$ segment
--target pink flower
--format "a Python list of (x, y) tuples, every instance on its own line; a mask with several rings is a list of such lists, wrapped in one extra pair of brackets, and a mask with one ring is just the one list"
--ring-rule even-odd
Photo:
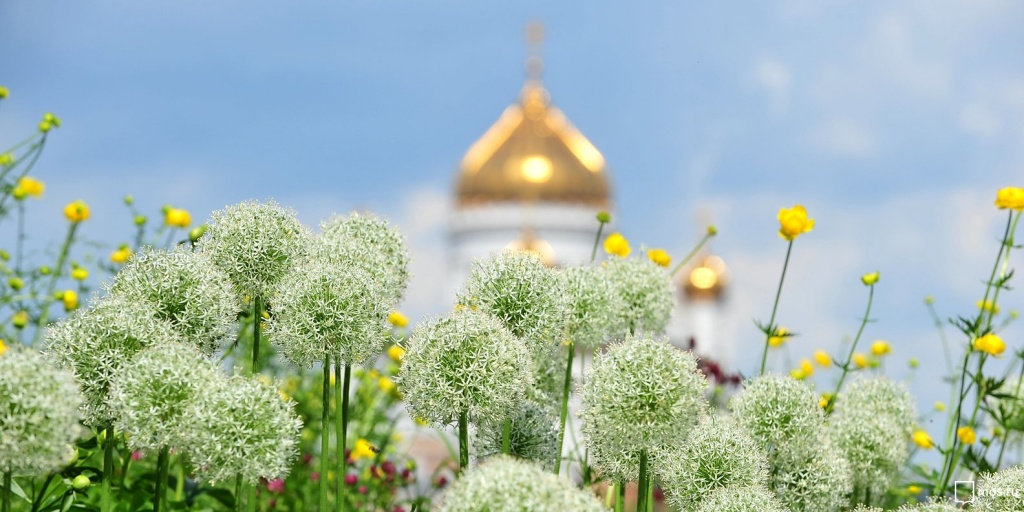
[(345, 477), (344, 481), (346, 485), (354, 485), (357, 483), (358, 479), (356, 475), (354, 474), (347, 474)]
[(133, 461), (137, 461), (143, 458), (143, 455), (141, 451), (133, 451), (131, 455), (131, 460)]
[(361, 486), (358, 488), (358, 492), (361, 494), (365, 494), (369, 491), (368, 490), (366, 486)]
[(318, 482), (320, 479), (320, 474), (317, 472), (312, 472), (310, 476), (311, 480), (315, 482)]
[(266, 484), (268, 491), (278, 494), (282, 494), (285, 490), (285, 484), (283, 479), (278, 478), (270, 481)]

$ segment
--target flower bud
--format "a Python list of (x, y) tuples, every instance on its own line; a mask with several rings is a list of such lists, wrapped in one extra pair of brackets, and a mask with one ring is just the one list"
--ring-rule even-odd
[(19, 329), (23, 329), (27, 325), (29, 318), (27, 312), (22, 310), (17, 312), (12, 315), (12, 323), (15, 328)]
[(208, 226), (204, 224), (191, 229), (188, 234), (190, 242), (194, 244), (206, 233)]
[(76, 491), (82, 491), (89, 488), (91, 484), (89, 477), (83, 474), (80, 474), (73, 479), (72, 486)]
[(879, 271), (874, 272), (865, 274), (860, 278), (865, 286), (870, 286), (878, 282), (880, 275)]
[(713, 236), (717, 235), (718, 231), (715, 225), (708, 225), (707, 227), (707, 231), (706, 231), (708, 236)]
[(134, 216), (134, 220), (133, 218), (135, 226), (141, 226), (147, 223), (147, 217), (143, 215), (139, 214)]
[(8, 279), (8, 284), (10, 288), (16, 291), (21, 289), (24, 285), (23, 280), (17, 277), (12, 277)]
[(611, 218), (610, 214), (606, 211), (601, 211), (596, 215), (597, 220), (601, 223), (606, 223), (610, 222)]

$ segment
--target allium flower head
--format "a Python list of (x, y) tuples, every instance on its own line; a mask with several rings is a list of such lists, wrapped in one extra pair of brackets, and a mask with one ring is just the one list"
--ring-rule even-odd
[(0, 412), (0, 462), (0, 473), (10, 472), (35, 476), (41, 476), (61, 468), (67, 463), (75, 441), (79, 436), (79, 409), (82, 398), (70, 373), (58, 369), (38, 353), (28, 348), (10, 348), (0, 355)]
[[(529, 400), (521, 402), (510, 418), (510, 455), (541, 464), (548, 464), (555, 459), (558, 452), (558, 418), (552, 414), (552, 411)], [(502, 453), (503, 431), (504, 422), (478, 426), (473, 447), (480, 458), (488, 458)]]
[(1004, 395), (1005, 397), (996, 398), (990, 397), (986, 399), (993, 411), (996, 411), (996, 417), (1002, 418), (1002, 423), (1009, 429), (1015, 431), (1024, 431), (1024, 382), (1015, 377), (1006, 380), (996, 391), (999, 395)]
[(165, 342), (145, 348), (134, 359), (113, 381), (110, 394), (110, 406), (117, 412), (115, 426), (120, 430), (128, 434), (128, 445), (134, 450), (157, 450), (167, 446), (180, 450), (187, 448), (187, 441), (195, 426), (194, 420), (186, 415), (188, 410), (206, 390), (210, 383), (222, 378), (214, 364), (193, 347), (175, 342)]
[(839, 396), (836, 407), (836, 415), (857, 416), (884, 416), (893, 420), (901, 429), (904, 433), (903, 438), (909, 437), (914, 430), (916, 414), (913, 400), (906, 386), (885, 377), (874, 377), (859, 380), (848, 385)]
[(972, 509), (981, 512), (996, 512), (1024, 510), (1024, 466), (1018, 465), (997, 472), (983, 475), (979, 478), (980, 482), (975, 505)]
[(852, 491), (852, 478), (849, 463), (843, 456), (837, 453), (829, 438), (822, 432), (796, 444), (796, 449), (782, 451), (774, 459), (770, 485), (783, 505), (792, 512), (837, 512), (849, 508), (849, 496)]
[(274, 384), (239, 376), (215, 379), (207, 392), (200, 395), (186, 414), (196, 424), (191, 430), (189, 457), (197, 468), (199, 478), (213, 482), (225, 481), (239, 475), (251, 485), (256, 485), (260, 479), (270, 480), (286, 476), (298, 451), (299, 432), (303, 424), (294, 411), (294, 402), (281, 396)]
[(765, 456), (756, 443), (743, 429), (727, 417), (708, 415), (689, 433), (687, 439), (656, 454), (654, 467), (661, 479), (670, 504), (685, 510), (693, 509), (718, 489), (732, 487), (748, 487), (765, 486), (768, 482), (768, 468)]
[(635, 257), (633, 258), (612, 258), (604, 263), (609, 279), (624, 305), (618, 312), (619, 319), (625, 330), (624, 333), (612, 333), (617, 334), (646, 332), (653, 333), (662, 333), (665, 329), (675, 303), (672, 285), (668, 271), (646, 258)]
[(213, 212), (207, 231), (197, 244), (198, 248), (227, 273), (238, 297), (253, 296), (266, 301), (274, 295), (278, 283), (293, 266), (307, 256), (312, 235), (297, 219), (293, 211), (280, 206), (274, 202), (260, 203), (248, 201)]
[(563, 332), (569, 313), (564, 291), (565, 285), (560, 275), (545, 266), (537, 255), (523, 251), (506, 251), (487, 258), (474, 261), (470, 276), (457, 296), (459, 304), (487, 312), (498, 318), (513, 335), (524, 340), (535, 354), (545, 354), (563, 341)]
[(275, 343), (283, 348), (284, 355), (300, 367), (309, 367), (315, 362), (324, 361), (326, 357), (352, 364), (359, 364), (382, 352), (387, 341), (385, 323), (389, 309), (369, 275), (358, 268), (332, 265), (323, 260), (312, 259), (294, 268), (280, 285), (280, 292), (274, 302), (274, 313), (268, 324), (267, 333)]
[(766, 488), (758, 486), (731, 486), (718, 489), (700, 503), (694, 512), (787, 512), (786, 508), (782, 506), (774, 494)]
[(115, 376), (128, 366), (139, 351), (148, 346), (176, 341), (185, 342), (169, 322), (156, 318), (151, 310), (145, 305), (114, 296), (109, 296), (97, 302), (91, 309), (79, 311), (46, 329), (46, 352), (58, 365), (71, 371), (85, 398), (83, 406), (83, 420), (88, 425), (102, 427), (114, 421), (116, 411), (111, 408), (108, 402), (110, 385)]
[(797, 444), (804, 445), (807, 438), (816, 439), (824, 427), (824, 416), (818, 404), (818, 398), (808, 385), (788, 376), (768, 374), (749, 382), (744, 390), (733, 397), (728, 405), (737, 423), (744, 427), (767, 453), (774, 453), (781, 450), (794, 448)]
[(705, 396), (707, 384), (703, 375), (697, 371), (695, 358), (690, 353), (679, 350), (663, 341), (631, 336), (624, 341), (610, 346), (607, 352), (598, 354), (588, 372), (582, 390), (582, 402), (583, 434), (590, 444), (597, 446), (594, 457), (595, 465), (611, 471), (621, 463), (609, 459), (623, 454), (636, 453), (646, 449), (651, 454), (665, 445), (677, 442), (679, 432), (685, 432), (692, 426), (707, 407)]
[(204, 254), (181, 249), (169, 250), (158, 250), (145, 248), (132, 257), (106, 288), (110, 295), (119, 296), (130, 302), (148, 304), (157, 318), (171, 322), (185, 340), (195, 345), (208, 355), (218, 348), (232, 342), (237, 328), (236, 318), (241, 305), (232, 291), (228, 276)]
[(883, 414), (853, 414), (839, 410), (831, 417), (828, 433), (839, 456), (843, 457), (849, 462), (853, 487), (857, 495), (853, 496), (854, 501), (863, 501), (869, 497), (872, 502), (877, 502), (893, 484), (908, 457), (907, 446), (908, 435), (900, 424), (891, 417)]
[[(947, 501), (931, 501), (915, 504), (905, 504), (900, 507), (897, 512), (958, 512), (963, 510), (953, 502)], [(988, 510), (983, 507), (979, 508), (973, 506), (970, 510)], [(998, 509), (1001, 510), (1018, 510), (1016, 509)]]
[(441, 497), (440, 512), (486, 512), (557, 511), (601, 512), (605, 509), (593, 494), (585, 490), (578, 489), (572, 482), (527, 462), (504, 456), (500, 456), (491, 459), (470, 470), (452, 484)]
[(501, 421), (507, 417), (523, 399), (525, 390), (533, 382), (530, 370), (530, 352), (522, 341), (511, 334), (498, 319), (483, 311), (463, 310), (420, 324), (412, 332), (397, 380), (398, 386), (411, 416), (431, 421), (442, 426), (454, 423), (462, 412), (467, 412), (471, 421), (479, 424)]
[(335, 216), (321, 224), (321, 234), (314, 245), (319, 256), (334, 264), (343, 265), (354, 265), (369, 273), (372, 279), (380, 286), (383, 297), (388, 301), (388, 307), (392, 308), (398, 304), (403, 296), (410, 277), (408, 268), (410, 259), (405, 241), (400, 232), (386, 221), (371, 214), (363, 214), (354, 212), (347, 216)]
[(624, 303), (609, 280), (607, 271), (604, 267), (581, 266), (568, 267), (562, 272), (565, 282), (569, 308), (568, 320), (566, 330), (568, 338), (577, 345), (586, 348), (596, 347), (607, 341), (610, 333), (618, 333), (626, 330), (621, 326), (616, 324), (622, 320), (617, 314), (624, 308)]

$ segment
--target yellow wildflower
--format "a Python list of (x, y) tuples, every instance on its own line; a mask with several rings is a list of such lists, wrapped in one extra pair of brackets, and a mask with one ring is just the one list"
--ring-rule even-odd
[(650, 249), (646, 252), (649, 259), (660, 266), (664, 267), (668, 267), (671, 262), (671, 256), (663, 249)]
[(405, 315), (398, 311), (393, 311), (387, 316), (387, 321), (393, 326), (397, 328), (402, 328), (408, 326), (408, 319)]
[(968, 445), (974, 444), (976, 440), (976, 434), (973, 428), (969, 426), (965, 426), (957, 429), (957, 436), (961, 443)]
[(8, 284), (11, 288), (13, 290), (17, 291), (21, 289), (24, 285), (23, 280), (17, 277), (12, 277), (8, 279)]
[(799, 367), (791, 372), (791, 376), (799, 380), (805, 379), (813, 375), (814, 369), (813, 365), (809, 359), (804, 358), (800, 362)]
[(361, 438), (356, 441), (354, 446), (350, 453), (350, 457), (353, 461), (357, 461), (363, 458), (372, 458), (376, 456), (376, 453), (371, 444), (366, 440)]
[(71, 223), (78, 223), (87, 220), (90, 216), (90, 211), (88, 205), (83, 201), (79, 199), (72, 202), (65, 206), (64, 211), (65, 216)]
[(976, 304), (979, 309), (990, 314), (995, 315), (999, 313), (999, 309), (998, 305), (991, 300), (986, 299), (984, 300), (978, 300)]
[(29, 176), (22, 176), (18, 181), (13, 192), (17, 195), (20, 190), (22, 194), (34, 197), (40, 197), (43, 193), (45, 189), (45, 184), (41, 181)]
[(786, 240), (791, 241), (801, 234), (809, 232), (814, 228), (814, 220), (808, 217), (806, 209), (801, 205), (796, 205), (789, 209), (783, 208), (779, 211), (778, 218), (780, 225), (779, 236)]
[(934, 443), (931, 437), (926, 431), (922, 430), (917, 430), (913, 432), (912, 437), (913, 442), (923, 449), (930, 449), (934, 447)]
[(183, 209), (175, 208), (169, 208), (165, 213), (165, 224), (172, 227), (185, 228), (191, 224), (191, 217), (189, 212)]
[(832, 362), (831, 358), (826, 351), (822, 350), (817, 350), (814, 354), (814, 358), (816, 363), (820, 366), (824, 368), (830, 366)]
[(827, 407), (832, 399), (832, 395), (828, 393), (824, 394), (823, 393), (819, 401), (819, 407), (823, 409)]
[(775, 332), (775, 335), (769, 337), (768, 342), (770, 347), (775, 348), (781, 347), (785, 343), (788, 338), (789, 330), (784, 327), (778, 327)]
[(917, 494), (921, 492), (922, 488), (916, 485), (909, 485), (907, 489), (909, 493), (913, 494)]
[(861, 276), (862, 283), (868, 286), (872, 285), (878, 282), (881, 274), (877, 271), (865, 274)]
[(876, 340), (871, 347), (871, 352), (876, 356), (883, 356), (889, 354), (891, 351), (891, 347), (889, 343), (883, 340)]
[(9, 95), (9, 90), (8, 88), (4, 86), (0, 86), (0, 99), (6, 99)]
[(708, 225), (706, 229), (706, 232), (708, 236), (713, 236), (717, 235), (718, 231), (715, 225)]
[(0, 355), (2, 355), (5, 351), (6, 353), (7, 348), (6, 344), (5, 344), (3, 339), (0, 339)]
[(115, 251), (111, 253), (110, 258), (111, 262), (118, 264), (122, 264), (126, 262), (130, 257), (132, 255), (132, 251), (125, 245), (123, 245)]
[(395, 389), (395, 384), (388, 376), (383, 376), (378, 379), (378, 385), (383, 392), (389, 393)]
[(89, 274), (88, 270), (84, 268), (80, 267), (76, 267), (71, 271), (71, 276), (74, 280), (83, 281), (87, 279)]
[(29, 318), (27, 311), (22, 310), (17, 312), (12, 315), (12, 323), (15, 328), (19, 329), (23, 329), (27, 325)]
[(606, 211), (601, 211), (596, 215), (596, 219), (602, 224), (610, 222), (611, 218), (610, 214)]
[(4, 153), (0, 153), (0, 166), (8, 166), (12, 165), (15, 161), (13, 156), (9, 151)]
[(994, 204), (1000, 209), (1010, 209), (1018, 211), (1024, 210), (1024, 189), (1017, 187), (1006, 187), (997, 191), (997, 197)]
[(77, 309), (79, 305), (79, 301), (77, 292), (69, 289), (64, 291), (61, 299), (66, 311), (71, 311)]
[(401, 362), (402, 358), (403, 358), (405, 353), (405, 349), (398, 345), (392, 345), (387, 351), (389, 358), (396, 362)]
[(974, 340), (972, 345), (975, 350), (993, 355), (1001, 355), (1005, 350), (1006, 346), (1002, 339), (997, 335), (990, 333)]
[(607, 253), (619, 256), (620, 257), (625, 257), (629, 255), (631, 251), (628, 240), (619, 233), (615, 232), (608, 236), (604, 242), (604, 248)]
[(421, 417), (417, 417), (413, 419), (415, 423), (420, 426), (425, 426), (429, 424), (429, 422), (424, 418)]
[(934, 408), (936, 411), (943, 412), (946, 410), (946, 406), (943, 402), (939, 401), (938, 401), (934, 403)]
[(857, 367), (861, 368), (865, 368), (869, 365), (869, 361), (865, 354), (857, 352), (853, 356), (853, 361)]

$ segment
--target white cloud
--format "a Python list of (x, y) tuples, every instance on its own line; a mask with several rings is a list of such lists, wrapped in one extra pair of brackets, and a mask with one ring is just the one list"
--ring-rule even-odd
[(792, 85), (792, 74), (790, 68), (780, 60), (774, 57), (765, 56), (759, 59), (755, 65), (754, 76), (756, 83), (769, 93), (773, 110), (780, 114), (788, 110)]
[(832, 119), (825, 122), (807, 135), (807, 139), (811, 144), (824, 150), (847, 156), (864, 156), (872, 154), (876, 148), (875, 136), (869, 130), (859, 123), (846, 119)]

